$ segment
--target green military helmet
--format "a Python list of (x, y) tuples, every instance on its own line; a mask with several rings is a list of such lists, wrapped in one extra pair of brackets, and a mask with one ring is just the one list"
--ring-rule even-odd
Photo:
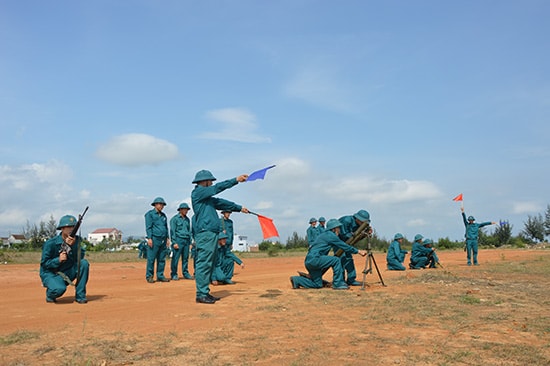
[(329, 220), (328, 221), (326, 227), (327, 230), (331, 230), (337, 227), (343, 226), (342, 225), (340, 221), (336, 219), (331, 219)]
[(470, 216), (466, 219), (469, 221), (475, 221), (475, 218), (472, 216)]
[(156, 197), (151, 204), (153, 206), (158, 203), (165, 205), (166, 205), (166, 203), (162, 197)]
[(77, 221), (77, 220), (74, 216), (70, 215), (66, 215), (62, 217), (61, 218), (57, 227), (58, 230), (63, 228), (64, 227), (73, 227), (76, 225)]
[(432, 245), (433, 243), (433, 241), (431, 239), (427, 238), (425, 240), (424, 238), (423, 245)]
[(178, 210), (185, 209), (190, 209), (190, 208), (187, 203), (181, 203), (178, 208), (177, 210), (180, 211)]
[(194, 184), (195, 184), (202, 181), (210, 180), (215, 181), (216, 179), (209, 170), (202, 170), (198, 172), (197, 172), (193, 181), (191, 182)]
[(417, 241), (419, 241), (423, 239), (423, 236), (420, 234), (416, 234), (414, 238), (415, 243)]
[(321, 216), (322, 217), (319, 217), (318, 221), (320, 222), (324, 222), (327, 220), (325, 218)]
[(223, 239), (228, 239), (228, 235), (227, 234), (222, 232), (222, 233), (219, 234), (218, 239), (218, 240)]
[(317, 219), (312, 217), (313, 218), (310, 218), (309, 222), (310, 224), (313, 223), (317, 222)]
[(352, 216), (362, 222), (370, 222), (370, 215), (368, 211), (364, 210), (360, 210)]
[(394, 240), (402, 239), (404, 238), (402, 234), (400, 233), (396, 233), (394, 236)]

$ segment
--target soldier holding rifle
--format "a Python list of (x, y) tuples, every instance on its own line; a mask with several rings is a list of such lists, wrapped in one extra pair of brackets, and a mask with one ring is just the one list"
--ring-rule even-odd
[(354, 254), (367, 255), (367, 251), (358, 249), (347, 244), (338, 238), (342, 225), (337, 219), (330, 219), (326, 226), (327, 230), (320, 234), (310, 247), (305, 259), (305, 266), (309, 273), (309, 277), (299, 276), (290, 276), (292, 288), (296, 289), (301, 287), (306, 288), (323, 288), (323, 282), (322, 275), (331, 267), (333, 271), (333, 277), (332, 288), (337, 290), (349, 288), (344, 279), (344, 271), (339, 257), (327, 255), (332, 248), (336, 252), (339, 248), (345, 253), (350, 255)]
[[(82, 238), (76, 234), (81, 221), (70, 215), (65, 215), (60, 220), (57, 229), (61, 230), (59, 234), (45, 242), (43, 246), (40, 268), (40, 276), (44, 287), (46, 287), (46, 302), (51, 303), (57, 302), (57, 298), (61, 297), (66, 291), (68, 285), (76, 286), (75, 299), (78, 304), (87, 304), (86, 292), (86, 288), (89, 272), (89, 263), (84, 257), (85, 250), (80, 246)], [(76, 284), (71, 283), (77, 278)]]

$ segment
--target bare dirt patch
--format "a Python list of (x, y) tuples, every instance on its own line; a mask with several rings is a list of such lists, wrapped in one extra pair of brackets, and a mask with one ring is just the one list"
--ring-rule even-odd
[[(385, 270), (385, 254), (373, 253), (387, 287), (380, 286), (376, 273), (367, 275), (365, 291), (355, 287), (348, 291), (320, 290), (291, 290), (289, 277), (304, 268), (302, 257), (245, 258), (246, 269), (236, 268), (235, 285), (213, 286), (213, 294), (223, 299), (213, 305), (195, 304), (194, 282), (188, 280), (150, 284), (145, 281), (145, 262), (111, 263), (92, 263), (88, 287), (88, 305), (74, 303), (74, 289), (70, 288), (57, 304), (46, 304), (38, 273), (38, 265), (0, 265), (0, 365), (367, 365), (549, 365), (550, 359), (550, 250), (482, 250), (480, 254), (481, 266), (467, 267), (463, 251), (441, 251), (440, 258), (445, 267), (441, 269), (398, 272)], [(366, 260), (356, 256), (356, 268), (361, 272)], [(325, 279), (332, 279), (330, 270)]]

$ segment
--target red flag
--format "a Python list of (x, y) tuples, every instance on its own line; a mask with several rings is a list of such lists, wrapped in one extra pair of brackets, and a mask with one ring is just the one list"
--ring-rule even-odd
[(262, 230), (263, 236), (264, 240), (265, 239), (273, 237), (279, 237), (278, 231), (277, 230), (273, 223), (272, 219), (261, 215), (257, 215)]
[(462, 193), (460, 194), (454, 198), (453, 197), (453, 201), (463, 201), (463, 195)]

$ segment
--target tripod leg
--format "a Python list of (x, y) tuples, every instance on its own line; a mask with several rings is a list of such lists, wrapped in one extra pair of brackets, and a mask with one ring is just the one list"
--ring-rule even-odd
[(377, 265), (375, 260), (371, 252), (369, 255), (372, 256), (372, 260), (374, 264), (379, 278), (381, 283), (385, 288), (386, 286), (383, 280), (380, 272)]
[(363, 271), (362, 270), (363, 275), (362, 282), (361, 290), (365, 290), (366, 280), (366, 276), (369, 271), (371, 271), (370, 266), (371, 266), (370, 263), (369, 258), (367, 255), (365, 263), (365, 267)]

